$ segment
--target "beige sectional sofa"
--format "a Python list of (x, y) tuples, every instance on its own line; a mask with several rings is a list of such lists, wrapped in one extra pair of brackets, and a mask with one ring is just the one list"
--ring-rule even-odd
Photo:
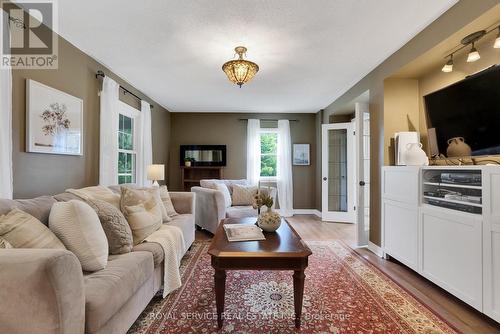
[[(119, 255), (110, 255), (105, 269), (90, 273), (82, 272), (80, 262), (74, 254), (67, 250), (39, 249), (0, 249), (0, 332), (12, 334), (19, 333), (100, 333), (104, 334), (123, 333), (127, 331), (161, 287), (163, 279), (163, 261), (164, 255), (162, 247), (156, 243), (142, 243), (134, 247), (132, 252)], [(169, 192), (175, 209), (179, 213), (170, 224), (180, 227), (187, 245), (191, 245), (194, 240), (195, 230), (194, 225), (195, 197), (193, 193)], [(47, 226), (50, 209), (58, 197), (45, 196), (27, 200), (0, 200), (0, 215), (4, 214), (16, 207), (34, 216)]]

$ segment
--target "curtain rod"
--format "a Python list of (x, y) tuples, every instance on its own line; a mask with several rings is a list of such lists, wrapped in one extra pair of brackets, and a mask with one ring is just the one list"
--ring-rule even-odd
[[(133, 96), (137, 99), (141, 101), (144, 100), (138, 96), (127, 89), (121, 85), (119, 86), (121, 87), (125, 94), (129, 94)], [(96, 74), (96, 78), (100, 78), (100, 77), (104, 78), (105, 76), (104, 72), (100, 70), (98, 70)], [(154, 107), (151, 103), (150, 106), (151, 108), (155, 108)]]
[[(279, 121), (279, 119), (259, 119), (257, 120), (264, 121)], [(247, 121), (250, 119), (246, 118), (239, 118), (239, 121)], [(289, 119), (290, 122), (299, 122), (299, 120), (295, 119)]]

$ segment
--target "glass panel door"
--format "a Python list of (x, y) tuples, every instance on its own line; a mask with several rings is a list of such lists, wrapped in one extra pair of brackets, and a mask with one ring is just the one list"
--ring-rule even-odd
[(322, 218), (327, 221), (346, 222), (354, 222), (353, 188), (354, 176), (354, 171), (352, 167), (354, 154), (353, 137), (353, 132), (351, 123), (337, 123), (335, 124), (324, 124), (322, 133), (323, 169), (322, 203)]

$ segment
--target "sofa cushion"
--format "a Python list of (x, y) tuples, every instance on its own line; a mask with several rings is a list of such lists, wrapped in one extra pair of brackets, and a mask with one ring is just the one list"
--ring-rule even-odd
[(216, 190), (216, 186), (214, 186), (218, 183), (222, 183), (225, 184), (228, 188), (229, 192), (232, 194), (234, 184), (243, 185), (248, 185), (248, 181), (245, 179), (232, 180), (222, 179), (206, 179), (204, 180), (200, 180), (200, 186), (206, 188), (208, 188)]
[(155, 188), (141, 189), (134, 189), (126, 187), (122, 187), (121, 206), (122, 211), (126, 218), (132, 230), (134, 245), (136, 245), (140, 243), (153, 232), (159, 229), (162, 223), (162, 215), (161, 206), (163, 205), (159, 199), (159, 189)]
[(106, 267), (108, 258), (108, 244), (106, 236), (96, 213), (89, 205), (82, 201), (74, 200), (67, 202), (58, 202), (54, 204), (49, 217), (49, 227), (68, 249), (76, 255), (80, 262), (84, 271), (93, 271), (100, 270)]
[(94, 209), (98, 216), (108, 241), (109, 253), (112, 254), (121, 254), (131, 252), (133, 245), (133, 241), (132, 232), (128, 223), (122, 212), (111, 204), (101, 200), (94, 199), (90, 199), (86, 202)]
[(168, 225), (176, 226), (180, 228), (183, 234), (186, 248), (185, 249), (189, 248), (194, 241), (195, 235), (195, 216), (192, 214), (180, 214), (172, 219), (172, 221)]
[(154, 267), (156, 268), (157, 267), (163, 262), (164, 258), (164, 253), (163, 249), (160, 244), (159, 244), (155, 242), (143, 242), (133, 247), (132, 251), (134, 252), (141, 251), (150, 252), (153, 256)]
[(6, 241), (14, 248), (38, 248), (61, 249), (65, 249), (64, 245), (54, 234), (51, 230), (50, 230), (37, 219), (29, 214), (22, 211), (14, 207), (8, 214), (0, 216), (0, 237)]
[(75, 195), (80, 197), (85, 200), (92, 199), (97, 199), (105, 201), (115, 206), (115, 207), (120, 208), (120, 195), (115, 193), (106, 187), (102, 186), (93, 186), (79, 189), (67, 189), (66, 192), (69, 192)]
[(45, 225), (48, 225), (48, 220), (50, 212), (52, 205), (57, 202), (53, 197), (49, 196), (43, 196), (31, 199), (12, 200), (4, 199), (0, 199), (0, 215), (6, 214), (12, 210), (13, 208), (17, 208), (31, 215), (36, 218)]
[(130, 252), (130, 253), (110, 256), (107, 267), (104, 269), (84, 276), (85, 296), (85, 322), (86, 332), (95, 332), (105, 324), (140, 288), (153, 274), (154, 270), (153, 261), (153, 257), (150, 252)]
[(229, 218), (238, 218), (253, 217), (257, 217), (257, 210), (255, 209), (251, 206), (232, 206), (232, 207), (226, 209), (226, 217)]

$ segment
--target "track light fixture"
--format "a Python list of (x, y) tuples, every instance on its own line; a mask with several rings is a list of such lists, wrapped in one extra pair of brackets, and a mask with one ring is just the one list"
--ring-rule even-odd
[(452, 72), (453, 68), (453, 53), (452, 55), (451, 53), (450, 58), (447, 63), (443, 66), (442, 71), (446, 73)]
[(469, 46), (470, 44), (471, 48), (468, 53), (466, 61), (469, 63), (477, 61), (481, 58), (479, 53), (475, 46), (475, 43), (488, 34), (493, 31), (498, 31), (493, 47), (496, 48), (500, 48), (500, 26), (496, 26), (496, 27), (489, 30), (483, 30), (477, 31), (465, 37), (461, 40), (461, 45), (457, 46), (453, 49), (451, 53), (446, 56), (445, 59), (449, 57), (449, 59), (442, 68), (442, 72), (448, 73), (453, 71), (453, 58), (454, 54)]
[(468, 62), (474, 62), (480, 59), (480, 55), (476, 48), (475, 49), (474, 42), (472, 43), (472, 47), (468, 54), (467, 61)]

